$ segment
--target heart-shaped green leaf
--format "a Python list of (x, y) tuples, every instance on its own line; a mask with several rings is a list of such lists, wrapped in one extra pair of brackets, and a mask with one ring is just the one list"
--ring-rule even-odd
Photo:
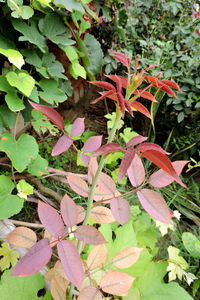
[(12, 162), (12, 163), (14, 167), (17, 171), (21, 172), (27, 167), (31, 160), (36, 158), (38, 154), (38, 146), (34, 138), (35, 137), (30, 136), (26, 134), (22, 134), (17, 141), (14, 138), (10, 133), (7, 132), (2, 135), (0, 142), (0, 151), (1, 151), (5, 152)]
[(8, 72), (6, 76), (7, 79), (10, 85), (15, 87), (21, 92), (28, 97), (29, 95), (30, 97), (31, 92), (33, 89), (35, 85), (35, 81), (32, 76), (28, 75), (27, 73), (23, 72), (18, 73), (18, 74), (14, 72)]
[(16, 195), (11, 195), (11, 193), (14, 188), (14, 184), (9, 178), (4, 175), (1, 175), (0, 178), (0, 219), (7, 218), (8, 218), (18, 213), (19, 213), (23, 206), (24, 200), (25, 199), (22, 199)]

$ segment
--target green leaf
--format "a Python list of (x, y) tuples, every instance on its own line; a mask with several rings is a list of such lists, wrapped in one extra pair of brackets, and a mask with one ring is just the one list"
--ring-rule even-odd
[(44, 160), (39, 154), (36, 159), (31, 161), (31, 162), (28, 167), (28, 172), (38, 177), (40, 177), (45, 174), (48, 174), (47, 168), (48, 164), (48, 162), (45, 158)]
[(17, 94), (17, 90), (13, 87), (9, 85), (7, 80), (6, 80), (5, 76), (0, 76), (0, 90), (4, 92), (6, 92), (5, 100), (8, 106), (11, 111), (18, 111), (23, 110), (25, 106), (24, 105), (22, 99), (19, 98)]
[(70, 73), (76, 80), (78, 77), (79, 76), (85, 79), (86, 79), (86, 72), (84, 68), (84, 67), (79, 64), (78, 60), (74, 62), (69, 66)]
[(20, 10), (15, 10), (15, 11), (11, 13), (12, 17), (17, 18), (21, 18), (26, 20), (31, 18), (34, 14), (34, 10), (29, 6), (22, 6), (21, 5)]
[(44, 55), (42, 59), (42, 64), (47, 70), (50, 76), (55, 79), (56, 78), (61, 78), (67, 80), (65, 79), (69, 80), (68, 79), (64, 74), (61, 74), (65, 72), (65, 70), (63, 66), (60, 62), (56, 60), (54, 55), (52, 53), (48, 53)]
[(20, 212), (23, 207), (24, 201), (24, 200), (20, 198), (16, 195), (12, 195), (11, 193), (14, 188), (15, 187), (13, 182), (7, 177), (5, 175), (1, 175), (0, 178), (0, 219), (7, 218), (9, 218), (14, 215)]
[(15, 87), (21, 92), (28, 97), (29, 95), (30, 97), (31, 91), (33, 90), (35, 83), (35, 79), (34, 81), (33, 77), (28, 74), (24, 72), (19, 72), (18, 74), (14, 72), (8, 72), (6, 75), (6, 77), (10, 85)]
[(6, 104), (2, 104), (4, 105), (0, 105), (0, 118), (4, 127), (9, 127), (11, 129), (13, 128), (16, 122), (16, 114), (11, 111)]
[(23, 0), (11, 0), (13, 1), (7, 0), (7, 4), (10, 9), (13, 10), (19, 9), (20, 8), (18, 7), (23, 5)]
[(16, 30), (23, 34), (24, 35), (19, 37), (19, 41), (27, 41), (35, 45), (44, 53), (47, 51), (46, 41), (43, 35), (40, 34), (37, 28), (37, 24), (35, 20), (32, 20), (28, 23), (31, 25), (26, 24), (24, 21), (20, 20), (13, 20), (12, 23), (15, 29)]
[(17, 195), (21, 198), (27, 199), (27, 195), (29, 195), (33, 194), (33, 186), (28, 183), (24, 180), (20, 180), (17, 185), (17, 189), (18, 193)]
[(168, 249), (169, 257), (168, 262), (171, 262), (176, 264), (182, 268), (183, 269), (187, 269), (188, 265), (186, 261), (183, 257), (179, 256), (180, 251), (179, 249), (172, 246), (169, 246)]
[(1, 272), (5, 270), (6, 269), (10, 268), (10, 265), (14, 267), (14, 266), (17, 262), (17, 260), (19, 257), (19, 253), (16, 251), (11, 249), (8, 243), (3, 243), (1, 248), (0, 246), (0, 256), (2, 256), (4, 257), (0, 259), (0, 266)]
[(57, 127), (46, 118), (48, 117), (45, 116), (40, 112), (36, 110), (32, 110), (32, 112), (31, 113), (34, 119), (34, 122), (33, 120), (32, 124), (35, 130), (38, 134), (44, 133), (48, 131), (53, 135), (56, 135), (59, 131)]
[(51, 79), (42, 79), (40, 82), (40, 86), (43, 91), (44, 92), (39, 92), (39, 96), (45, 101), (51, 104), (64, 102), (67, 98), (66, 94), (60, 89), (57, 86), (58, 83), (55, 81)]
[(138, 134), (129, 127), (127, 128), (125, 128), (123, 132), (124, 133), (120, 133), (120, 137), (122, 137), (125, 142), (125, 143), (129, 143), (127, 142), (132, 138), (136, 136), (138, 136)]
[(39, 24), (39, 28), (43, 35), (44, 35), (50, 40), (56, 44), (64, 46), (71, 45), (75, 44), (75, 41), (71, 40), (71, 33), (69, 29), (67, 28), (62, 20), (59, 16), (58, 14), (50, 13), (52, 14), (48, 14), (42, 19), (40, 19)]
[(200, 251), (199, 246), (198, 246), (200, 242), (196, 236), (189, 232), (185, 232), (182, 234), (182, 238), (184, 246), (188, 252), (189, 252), (192, 257), (196, 258), (200, 258)]
[[(106, 114), (105, 117), (106, 118), (108, 119), (107, 123), (107, 127), (108, 129), (112, 129), (113, 126), (116, 119), (116, 113), (114, 112), (111, 114)], [(118, 126), (118, 130), (122, 128), (124, 124), (124, 121), (122, 120), (121, 119)]]
[(33, 51), (29, 49), (24, 49), (21, 51), (22, 53), (26, 58), (25, 60), (27, 63), (39, 68), (42, 66), (42, 60), (39, 56), (37, 52), (38, 51)]
[(23, 57), (19, 51), (11, 49), (6, 49), (8, 50), (0, 48), (0, 53), (7, 57), (9, 61), (13, 64), (19, 69), (21, 69), (22, 65), (24, 64), (24, 60)]
[(77, 53), (76, 48), (72, 46), (68, 46), (63, 48), (62, 49), (65, 53), (70, 61), (70, 62), (77, 61), (79, 57)]
[(30, 136), (26, 134), (22, 134), (17, 141), (10, 133), (6, 132), (2, 135), (0, 142), (0, 151), (1, 151), (5, 152), (12, 162), (12, 163), (14, 167), (17, 171), (21, 172), (27, 167), (31, 160), (36, 158), (38, 154), (38, 146), (33, 136)]
[(29, 300), (27, 299), (34, 300), (51, 300), (52, 298), (49, 291), (48, 291), (44, 297), (38, 297), (38, 291), (44, 288), (45, 284), (45, 281), (43, 276), (39, 273), (30, 276), (24, 277), (10, 276), (10, 274), (12, 270), (9, 270), (4, 272), (1, 278), (0, 287), (0, 299), (13, 300)]
[(79, 1), (73, 0), (67, 0), (69, 1), (61, 0), (54, 0), (54, 3), (57, 5), (64, 7), (68, 10), (72, 12), (73, 10), (77, 10), (83, 13), (85, 13), (85, 11), (82, 5)]

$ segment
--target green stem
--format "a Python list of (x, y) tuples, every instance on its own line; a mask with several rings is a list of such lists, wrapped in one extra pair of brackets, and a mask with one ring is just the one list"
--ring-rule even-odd
[[(88, 202), (87, 206), (86, 215), (84, 220), (83, 225), (87, 225), (88, 223), (92, 208), (93, 204), (93, 200), (96, 186), (98, 181), (99, 176), (104, 166), (105, 160), (106, 159), (102, 156), (96, 173), (91, 186), (88, 198)], [(112, 142), (118, 128), (119, 123), (121, 119), (121, 111), (120, 113), (118, 106), (117, 108), (116, 117), (114, 125), (109, 134), (107, 144)], [(69, 296), (69, 300), (72, 300), (74, 288), (74, 287), (71, 283), (70, 287)], [(80, 254), (82, 246), (82, 243), (79, 239), (77, 246), (78, 251)]]

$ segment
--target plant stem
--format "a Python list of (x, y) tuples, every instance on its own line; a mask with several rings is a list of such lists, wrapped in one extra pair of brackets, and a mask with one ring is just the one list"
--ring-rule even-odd
[[(83, 225), (87, 225), (88, 223), (91, 212), (91, 211), (93, 204), (93, 198), (95, 190), (98, 180), (100, 174), (104, 166), (105, 160), (104, 156), (102, 156), (96, 173), (92, 182), (92, 183), (89, 194), (88, 199), (86, 214), (83, 224)], [(118, 128), (119, 123), (121, 119), (121, 113), (118, 106), (117, 106), (115, 123), (114, 123), (113, 127), (110, 132), (109, 135), (108, 139), (107, 144), (112, 142)], [(71, 283), (70, 287), (69, 296), (69, 300), (72, 300), (74, 289), (74, 287)], [(82, 243), (79, 239), (78, 241), (77, 247), (79, 254), (81, 251)]]

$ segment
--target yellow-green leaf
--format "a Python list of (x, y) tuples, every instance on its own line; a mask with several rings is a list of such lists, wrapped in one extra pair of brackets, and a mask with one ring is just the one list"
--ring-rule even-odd
[(2, 256), (4, 257), (0, 259), (0, 267), (1, 271), (5, 271), (4, 270), (9, 268), (11, 266), (9, 265), (14, 266), (17, 262), (18, 257), (19, 259), (19, 253), (16, 251), (11, 249), (8, 243), (3, 243), (1, 248), (0, 249), (0, 256)]

